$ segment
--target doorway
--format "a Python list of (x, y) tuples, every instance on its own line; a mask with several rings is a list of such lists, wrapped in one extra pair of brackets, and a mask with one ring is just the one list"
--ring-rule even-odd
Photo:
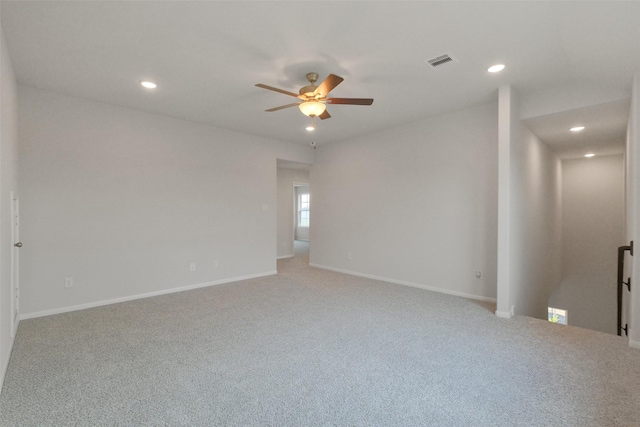
[(624, 176), (624, 159), (622, 154), (615, 155), (598, 155), (588, 158), (566, 159), (562, 161), (562, 280), (549, 299), (549, 306), (568, 310), (571, 315), (568, 319), (568, 324), (611, 334), (616, 334), (617, 304), (617, 248), (624, 244), (625, 231)]
[(294, 247), (294, 257), (298, 257), (308, 259), (309, 254), (310, 216), (311, 201), (309, 187), (308, 183), (294, 183), (293, 195), (294, 197)]
[[(309, 245), (310, 208), (309, 173), (310, 165), (289, 161), (277, 160), (277, 259), (292, 258), (305, 247), (307, 254)], [(307, 188), (301, 191), (307, 195), (304, 200), (298, 201), (297, 188)], [(296, 246), (296, 242), (303, 242)]]
[(295, 216), (294, 225), (294, 240), (298, 241), (309, 242), (310, 213), (310, 195), (308, 183), (294, 183), (294, 218)]
[[(548, 307), (565, 311), (571, 316), (565, 316), (568, 324), (612, 334), (616, 334), (617, 291), (616, 287), (617, 248), (625, 244), (625, 159), (627, 126), (630, 108), (629, 99), (579, 108), (524, 120), (524, 124), (556, 155), (560, 163), (557, 185), (561, 207), (559, 260), (561, 276), (553, 291), (548, 297)], [(539, 234), (545, 230), (535, 230)]]

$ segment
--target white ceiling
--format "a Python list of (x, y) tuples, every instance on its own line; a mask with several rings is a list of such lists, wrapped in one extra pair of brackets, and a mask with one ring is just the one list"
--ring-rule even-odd
[[(624, 153), (626, 141), (626, 134), (630, 105), (630, 100), (618, 101), (565, 111), (555, 114), (536, 117), (524, 120), (526, 126), (548, 145), (562, 159), (571, 159), (583, 157), (588, 151), (598, 155), (615, 155)], [(575, 126), (585, 126), (585, 130), (578, 132), (570, 132), (569, 129)]]
[[(640, 2), (307, 2), (220, 2), (161, 1), (139, 2), (1, 1), (2, 25), (18, 80), (21, 84), (290, 142), (308, 144), (312, 139), (320, 145), (411, 122), (419, 119), (496, 100), (498, 87), (510, 83), (522, 97), (568, 84), (630, 94), (633, 73), (640, 70)], [(310, 120), (294, 108), (268, 113), (263, 110), (292, 102), (291, 97), (254, 87), (257, 82), (295, 92), (305, 84), (305, 73), (317, 71), (321, 79), (331, 72), (345, 79), (331, 94), (337, 97), (374, 97), (373, 106), (330, 105), (331, 119), (320, 122), (313, 136), (303, 129)], [(424, 61), (445, 53), (452, 55), (460, 62), (434, 71)], [(501, 74), (488, 74), (485, 68), (500, 61), (508, 66)], [(140, 80), (154, 80), (159, 86), (154, 92), (139, 87)], [(540, 134), (545, 132), (543, 119), (532, 125)], [(627, 121), (620, 115), (615, 123)]]

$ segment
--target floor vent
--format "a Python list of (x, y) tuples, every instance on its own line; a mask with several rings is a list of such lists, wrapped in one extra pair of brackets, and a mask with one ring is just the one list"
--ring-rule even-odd
[(458, 63), (458, 62), (455, 58), (448, 54), (444, 54), (429, 60), (424, 61), (430, 66), (430, 68), (435, 70), (436, 69), (445, 65), (448, 64)]

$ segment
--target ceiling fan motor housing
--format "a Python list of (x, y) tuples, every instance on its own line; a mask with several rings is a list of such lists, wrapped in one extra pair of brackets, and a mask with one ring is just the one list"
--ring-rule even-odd
[(299, 90), (299, 95), (304, 95), (308, 97), (313, 97), (314, 93), (314, 91), (318, 88), (315, 86), (312, 85), (303, 87)]
[(306, 77), (310, 84), (309, 86), (302, 87), (299, 91), (299, 95), (304, 95), (308, 97), (311, 97), (317, 88), (318, 87), (313, 84), (318, 80), (319, 76), (318, 73), (312, 72), (306, 74)]

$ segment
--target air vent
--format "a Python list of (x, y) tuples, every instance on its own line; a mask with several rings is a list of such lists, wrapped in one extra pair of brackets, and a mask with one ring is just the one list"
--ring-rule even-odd
[(429, 60), (425, 61), (430, 67), (430, 68), (435, 70), (448, 64), (458, 63), (458, 62), (455, 58), (448, 54), (444, 54)]

